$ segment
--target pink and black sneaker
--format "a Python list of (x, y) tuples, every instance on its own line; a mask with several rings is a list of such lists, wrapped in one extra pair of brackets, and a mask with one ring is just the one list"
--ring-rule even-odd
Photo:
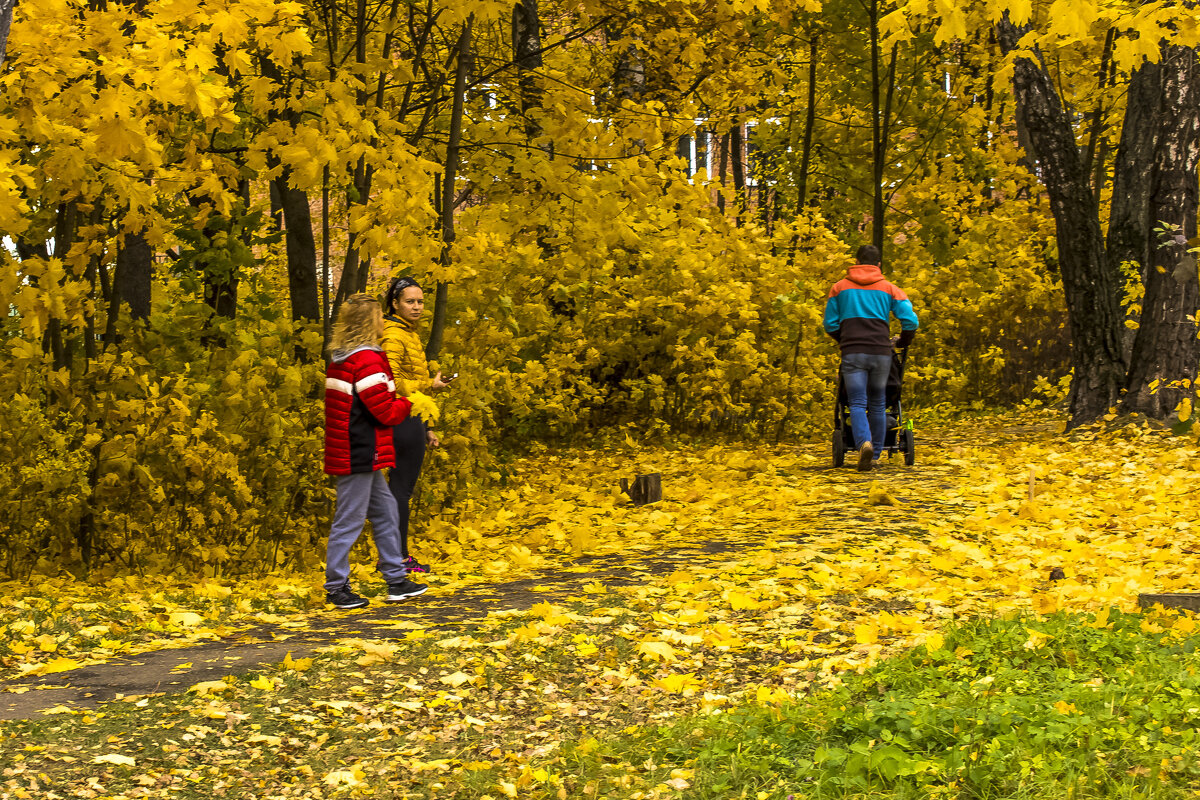
[(409, 573), (422, 573), (427, 574), (431, 572), (429, 566), (422, 564), (410, 555), (410, 556), (406, 558), (405, 564)]

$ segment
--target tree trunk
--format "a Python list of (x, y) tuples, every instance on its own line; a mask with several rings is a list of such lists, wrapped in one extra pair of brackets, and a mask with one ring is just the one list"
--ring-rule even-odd
[(1114, 168), (1112, 197), (1107, 242), (1108, 257), (1116, 268), (1127, 262), (1135, 262), (1144, 282), (1151, 262), (1151, 238), (1150, 195), (1163, 101), (1163, 77), (1161, 64), (1145, 62), (1131, 77), (1128, 89), (1125, 115)]
[[(1122, 348), (1123, 317), (1119, 299), (1120, 280), (1117, 270), (1107, 261), (1097, 204), (1075, 140), (1073, 128), (1052, 80), (1043, 66), (1025, 57), (1015, 59), (1013, 81), (1018, 118), (1028, 132), (1032, 154), (1038, 165), (1049, 196), (1056, 227), (1060, 267), (1072, 341), (1073, 379), (1070, 404), (1070, 426), (1077, 426), (1099, 418), (1118, 403), (1124, 383), (1125, 363)], [(1027, 28), (1017, 29), (1006, 14), (996, 27), (997, 39), (1006, 54), (1013, 51)]]
[[(361, 259), (357, 234), (351, 229), (348, 234), (345, 256), (334, 307), (340, 307), (342, 301), (365, 288), (365, 277), (369, 272), (369, 259)], [(371, 171), (364, 158), (360, 155), (352, 176), (352, 185), (347, 192), (347, 220), (354, 205), (366, 205), (369, 198)], [(357, 64), (366, 65), (366, 54), (368, 11), (366, 0), (357, 0), (355, 18), (355, 59)], [(360, 108), (365, 107), (369, 95), (365, 88), (356, 90), (356, 103)]]
[(292, 319), (315, 321), (322, 319), (318, 291), (316, 251), (309, 200), (306, 192), (291, 185), (291, 171), (286, 166), (273, 182), (278, 196), (286, 230), (286, 251)]
[(641, 56), (635, 44), (631, 43), (619, 58), (615, 68), (614, 80), (617, 96), (622, 99), (634, 99), (644, 94), (646, 87), (645, 67)]
[[(464, 110), (464, 97), (470, 57), (473, 15), (470, 15), (464, 24), (458, 43), (453, 102), (441, 193), (441, 214), (442, 244), (440, 264), (444, 276), (452, 261), (452, 248), (456, 237), (455, 224), (455, 192), (454, 187), (458, 171)], [(442, 347), (448, 301), (448, 283), (444, 280), (438, 280), (429, 337), (426, 348), (426, 358), (432, 360), (436, 358)]]
[(871, 56), (872, 150), (872, 243), (879, 251), (882, 265), (887, 263), (883, 257), (886, 226), (886, 209), (884, 180), (889, 142), (891, 106), (894, 92), (896, 63), (898, 54), (898, 45), (893, 45), (885, 78), (880, 75), (880, 61), (879, 0), (872, 0), (868, 7)]
[[(53, 236), (54, 244), (53, 257), (68, 263), (70, 252), (77, 239), (79, 224), (79, 212), (75, 200), (60, 204), (57, 212)], [(52, 355), (54, 369), (58, 370), (70, 367), (71, 355), (69, 340), (70, 330), (59, 317), (51, 316), (47, 324), (43, 345), (44, 351), (49, 351)], [(62, 283), (55, 287), (46, 287), (51, 291), (61, 291)]]
[(734, 123), (730, 133), (730, 150), (732, 179), (735, 195), (735, 225), (740, 226), (746, 207), (747, 200), (746, 196), (745, 159), (746, 150), (744, 138), (744, 123), (739, 121)]
[(1115, 73), (1112, 55), (1113, 44), (1115, 40), (1116, 28), (1110, 28), (1107, 34), (1101, 58), (1101, 63), (1097, 77), (1098, 98), (1095, 110), (1089, 114), (1090, 120), (1087, 143), (1084, 158), (1084, 169), (1093, 176), (1093, 188), (1098, 204), (1102, 193), (1102, 183), (1104, 175), (1101, 139), (1105, 128), (1104, 121), (1104, 92)]
[(818, 30), (814, 27), (810, 33), (809, 50), (809, 60), (807, 95), (807, 104), (801, 152), (800, 172), (797, 181), (797, 194), (795, 212), (798, 217), (808, 201), (808, 179), (811, 166), (811, 156), (816, 116), (818, 45)]
[(9, 35), (14, 8), (16, 4), (16, 0), (0, 0), (0, 67), (4, 63), (7, 47), (7, 43)]
[(1166, 48), (1161, 62), (1163, 102), (1150, 199), (1151, 251), (1140, 324), (1134, 344), (1124, 409), (1160, 419), (1169, 416), (1184, 397), (1196, 398), (1195, 380), (1200, 359), (1197, 314), (1200, 309), (1200, 286), (1196, 256), (1189, 249), (1197, 234), (1198, 188), (1198, 164), (1200, 160), (1200, 62), (1197, 50), (1176, 46)]
[(128, 232), (123, 236), (116, 260), (115, 283), (116, 307), (123, 303), (128, 305), (131, 317), (135, 319), (146, 319), (150, 316), (153, 266), (153, 250), (146, 239), (143, 232)]
[(512, 16), (512, 38), (513, 60), (518, 72), (518, 83), (521, 100), (521, 112), (524, 119), (526, 139), (529, 143), (541, 133), (540, 124), (529, 114), (532, 110), (541, 106), (541, 91), (532, 72), (543, 67), (541, 48), (539, 11), (537, 0), (523, 0), (514, 4)]
[(330, 218), (329, 214), (330, 194), (329, 190), (330, 178), (330, 171), (328, 165), (323, 168), (322, 185), (322, 212), (321, 216), (322, 234), (322, 265), (320, 286), (321, 306), (323, 326), (323, 352), (329, 343), (332, 331), (332, 319), (330, 307), (330, 275), (329, 271), (330, 257)]
[[(794, 218), (798, 218), (808, 203), (808, 183), (815, 126), (817, 93), (816, 89), (818, 50), (819, 42), (818, 36), (819, 30), (815, 25), (809, 30), (809, 58), (807, 92), (807, 105), (801, 144), (801, 158), (799, 172), (796, 178), (796, 196), (794, 210)], [(798, 228), (793, 234), (789, 247), (788, 264), (794, 264), (800, 237)]]
[(724, 189), (728, 173), (729, 160), (730, 154), (730, 135), (727, 133), (721, 136), (719, 141), (718, 168), (718, 180), (719, 186), (717, 192), (717, 205), (719, 213), (725, 214), (725, 196)]

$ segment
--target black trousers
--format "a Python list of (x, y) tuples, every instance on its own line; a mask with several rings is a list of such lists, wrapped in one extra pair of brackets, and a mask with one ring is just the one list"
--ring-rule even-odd
[(422, 466), (426, 448), (426, 429), (422, 420), (417, 416), (410, 416), (393, 428), (393, 444), (396, 456), (396, 466), (391, 471), (388, 484), (397, 506), (401, 549), (402, 556), (406, 558), (410, 555), (408, 544), (409, 510), (410, 503)]

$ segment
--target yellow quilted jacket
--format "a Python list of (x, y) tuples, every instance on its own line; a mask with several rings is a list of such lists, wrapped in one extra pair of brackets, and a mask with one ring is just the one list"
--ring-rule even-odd
[(409, 397), (413, 402), (413, 412), (422, 416), (428, 425), (437, 417), (436, 407), (426, 394), (433, 385), (423, 347), (415, 327), (403, 320), (389, 315), (385, 317), (384, 333), (381, 344), (389, 363), (395, 381), (397, 394)]

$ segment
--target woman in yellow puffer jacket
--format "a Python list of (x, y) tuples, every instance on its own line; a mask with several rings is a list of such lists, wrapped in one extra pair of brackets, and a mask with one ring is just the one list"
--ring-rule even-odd
[(416, 329), (424, 309), (423, 290), (416, 281), (407, 276), (392, 280), (385, 297), (385, 328), (381, 344), (389, 362), (396, 385), (396, 394), (408, 397), (413, 403), (412, 413), (392, 430), (396, 465), (389, 476), (389, 486), (398, 506), (401, 550), (410, 572), (429, 572), (429, 567), (421, 563), (411, 555), (408, 545), (409, 505), (422, 465), (426, 447), (439, 447), (440, 441), (432, 428), (436, 418), (437, 408), (427, 395), (443, 391), (449, 384), (440, 371), (431, 378), (424, 350)]

